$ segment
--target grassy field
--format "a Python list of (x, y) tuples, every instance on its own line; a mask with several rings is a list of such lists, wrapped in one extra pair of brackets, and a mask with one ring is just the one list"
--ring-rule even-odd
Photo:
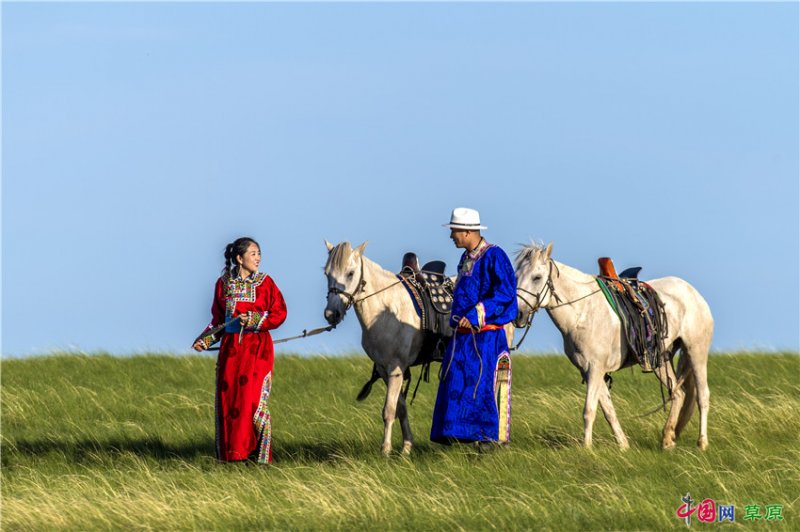
[[(380, 456), (382, 383), (364, 403), (353, 400), (372, 367), (365, 355), (342, 358), (277, 357), (272, 402), (275, 465), (218, 464), (213, 457), (213, 358), (197, 356), (64, 356), (2, 361), (2, 530), (99, 529), (441, 529), (658, 530), (687, 528), (674, 514), (686, 491), (698, 502), (711, 497), (718, 505), (735, 505), (735, 521), (711, 525), (692, 519), (692, 528), (800, 529), (798, 497), (800, 493), (800, 358), (795, 354), (714, 354), (710, 362), (711, 407), (708, 452), (696, 450), (697, 415), (672, 452), (660, 451), (660, 435), (665, 413), (639, 417), (661, 402), (656, 378), (629, 369), (615, 374), (612, 395), (632, 449), (620, 453), (601, 414), (597, 418), (593, 451), (581, 448), (583, 390), (578, 373), (563, 356), (518, 356), (514, 359), (512, 446), (490, 453), (478, 453), (469, 446), (442, 447), (427, 441), (437, 382), (423, 383), (410, 415), (417, 442), (411, 457)], [(782, 505), (782, 520), (745, 521), (745, 505)], [(399, 448), (400, 430), (395, 426), (395, 446)]]

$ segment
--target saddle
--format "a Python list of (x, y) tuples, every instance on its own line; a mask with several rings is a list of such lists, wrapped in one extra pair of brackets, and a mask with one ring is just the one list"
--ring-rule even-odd
[(400, 272), (398, 276), (409, 293), (422, 323), (422, 331), (426, 334), (423, 346), (414, 365), (421, 364), (432, 361), (442, 361), (447, 341), (454, 333), (450, 325), (450, 315), (452, 306), (454, 286), (450, 278), (445, 275), (445, 263), (439, 260), (428, 262), (420, 269), (416, 253), (409, 252), (404, 255)]
[(621, 320), (629, 350), (645, 372), (650, 372), (662, 365), (665, 356), (664, 340), (669, 332), (664, 307), (656, 291), (648, 284), (638, 279), (641, 267), (628, 268), (618, 275), (610, 258), (603, 257), (598, 259), (600, 273), (597, 280), (609, 303)]

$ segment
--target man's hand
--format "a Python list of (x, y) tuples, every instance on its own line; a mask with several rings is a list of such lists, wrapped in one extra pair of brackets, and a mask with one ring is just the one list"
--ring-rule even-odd
[(462, 317), (458, 323), (459, 327), (473, 329), (472, 325), (466, 317)]

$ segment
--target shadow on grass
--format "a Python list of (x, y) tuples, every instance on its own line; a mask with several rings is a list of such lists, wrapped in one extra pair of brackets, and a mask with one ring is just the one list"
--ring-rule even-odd
[[(349, 440), (275, 442), (273, 449), (273, 457), (276, 462), (333, 462), (346, 459), (362, 460), (366, 458), (377, 458), (382, 457), (380, 445), (381, 441), (377, 438), (372, 446), (361, 441)], [(411, 452), (412, 456), (424, 456), (434, 454), (441, 450), (425, 442), (423, 444), (414, 446)], [(400, 456), (401, 446), (395, 446), (391, 456)]]
[[(176, 444), (168, 443), (158, 437), (134, 439), (115, 439), (106, 441), (88, 440), (75, 441), (39, 440), (4, 441), (1, 464), (4, 468), (25, 459), (39, 459), (54, 455), (59, 455), (68, 461), (76, 463), (90, 463), (118, 457), (127, 453), (160, 461), (179, 460), (189, 461), (204, 458), (216, 461), (215, 446), (213, 439)], [(273, 457), (276, 462), (284, 463), (299, 462), (335, 462), (344, 459), (361, 460), (365, 458), (380, 457), (380, 441), (376, 440), (375, 445), (369, 445), (361, 441), (351, 440), (334, 440), (330, 441), (293, 441), (287, 442), (275, 441), (273, 445)], [(439, 449), (426, 443), (414, 447), (412, 455), (421, 456), (434, 454)], [(398, 446), (392, 455), (400, 455)]]
[(71, 442), (48, 440), (19, 440), (15, 442), (7, 442), (2, 457), (2, 465), (5, 466), (14, 461), (16, 457), (40, 458), (54, 453), (59, 454), (72, 461), (79, 462), (95, 462), (106, 457), (111, 457), (129, 453), (158, 460), (193, 459), (202, 456), (215, 457), (215, 449), (213, 440), (194, 441), (181, 444), (173, 444), (164, 442), (161, 438), (142, 438), (138, 439), (118, 439), (106, 441), (86, 440)]
[[(75, 442), (46, 440), (32, 440), (4, 441), (0, 464), (3, 468), (34, 460), (63, 460), (77, 464), (102, 463), (120, 458), (129, 453), (144, 458), (162, 462), (181, 461), (202, 463), (204, 468), (217, 464), (214, 441), (210, 439), (177, 444), (168, 443), (157, 437), (133, 439), (115, 439), (106, 441), (84, 440)], [(345, 461), (369, 461), (383, 459), (378, 439), (373, 444), (360, 440), (336, 439), (324, 441), (275, 441), (273, 445), (273, 458), (276, 464), (288, 464), (335, 463)], [(409, 458), (422, 460), (444, 454), (465, 454), (481, 460), (487, 453), (476, 450), (469, 444), (455, 444), (451, 446), (443, 446), (423, 440), (413, 447)], [(555, 450), (583, 448), (576, 436), (555, 430), (536, 433), (528, 444), (533, 450), (537, 447)], [(648, 439), (635, 445), (643, 450), (660, 451), (659, 441)], [(389, 461), (403, 457), (400, 452), (401, 446), (395, 446)], [(610, 440), (600, 447), (616, 448), (615, 443)]]

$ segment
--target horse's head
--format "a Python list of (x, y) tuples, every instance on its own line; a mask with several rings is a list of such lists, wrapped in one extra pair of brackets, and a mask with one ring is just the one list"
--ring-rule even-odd
[(328, 250), (328, 259), (324, 268), (324, 272), (327, 278), (328, 286), (327, 302), (324, 313), (324, 317), (329, 324), (336, 325), (341, 322), (348, 308), (354, 304), (356, 296), (363, 288), (363, 263), (362, 258), (367, 242), (363, 243), (354, 250), (347, 240), (334, 246), (326, 240), (325, 243)]
[(516, 327), (523, 327), (534, 312), (548, 304), (553, 294), (551, 287), (550, 277), (552, 270), (552, 264), (550, 258), (553, 245), (551, 241), (546, 247), (536, 244), (524, 246), (518, 251), (515, 260), (515, 272), (517, 280), (517, 292), (518, 314), (514, 323)]

